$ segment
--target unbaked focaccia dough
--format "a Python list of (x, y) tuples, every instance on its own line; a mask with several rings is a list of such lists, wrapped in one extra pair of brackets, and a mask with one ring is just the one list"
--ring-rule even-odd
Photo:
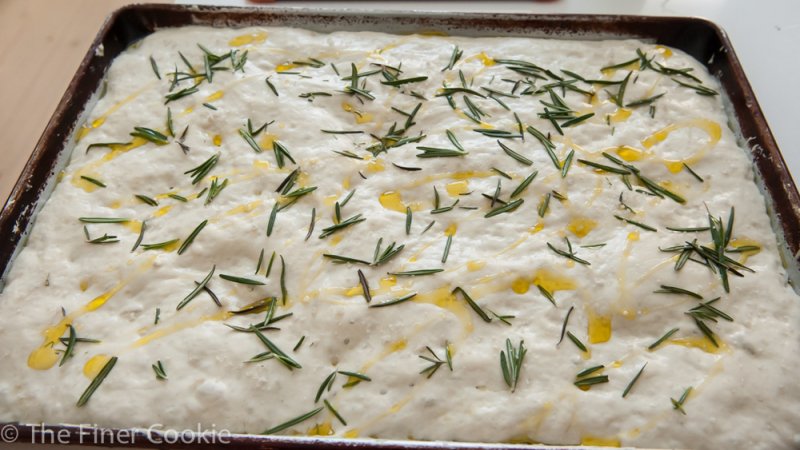
[[(199, 422), (236, 432), (492, 442), (578, 443), (673, 448), (796, 448), (800, 418), (798, 298), (789, 286), (751, 164), (728, 125), (715, 81), (698, 62), (676, 50), (635, 41), (578, 41), (339, 32), (326, 35), (292, 28), (217, 29), (190, 27), (160, 30), (120, 55), (109, 69), (104, 93), (77, 134), (73, 155), (10, 272), (0, 299), (0, 419), (7, 421), (98, 424), (102, 426), (194, 428)], [(279, 425), (304, 415), (311, 416), (285, 429)]]

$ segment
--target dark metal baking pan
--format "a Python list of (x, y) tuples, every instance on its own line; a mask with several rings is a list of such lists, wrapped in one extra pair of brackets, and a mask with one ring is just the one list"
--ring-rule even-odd
[[(159, 29), (189, 25), (205, 25), (219, 27), (241, 27), (255, 25), (295, 26), (322, 32), (340, 30), (386, 31), (401, 34), (435, 30), (454, 35), (483, 36), (520, 36), (568, 39), (609, 39), (636, 38), (681, 49), (703, 63), (721, 82), (733, 128), (750, 153), (758, 179), (767, 200), (767, 206), (791, 277), (799, 274), (795, 267), (800, 251), (800, 197), (740, 64), (725, 33), (713, 23), (699, 18), (592, 15), (549, 15), (334, 11), (315, 11), (298, 9), (206, 7), (150, 4), (127, 6), (113, 13), (100, 30), (42, 135), (0, 214), (0, 274), (5, 275), (15, 254), (23, 245), (28, 230), (55, 183), (56, 174), (65, 166), (74, 143), (74, 135), (85, 116), (111, 62), (128, 46)], [(473, 445), (447, 442), (421, 442), (356, 440), (352, 441), (272, 436), (229, 435), (233, 448), (337, 448), (402, 449), (427, 448), (477, 448)], [(149, 438), (145, 431), (124, 430), (133, 439), (97, 442), (85, 437), (115, 431), (65, 425), (44, 425), (45, 429), (68, 435), (66, 442), (110, 446), (163, 447), (165, 443)], [(31, 442), (32, 437), (41, 435), (42, 425), (0, 424), (1, 427), (13, 426), (17, 433), (17, 442)], [(199, 441), (172, 443), (175, 448), (197, 446)], [(504, 444), (479, 446), (495, 449), (516, 447)]]

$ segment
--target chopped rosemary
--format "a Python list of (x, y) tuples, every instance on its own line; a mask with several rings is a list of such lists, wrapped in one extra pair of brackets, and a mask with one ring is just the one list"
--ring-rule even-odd
[(523, 193), (528, 186), (534, 179), (537, 175), (539, 171), (534, 171), (520, 183), (520, 185), (514, 190), (510, 196), (510, 198), (514, 198)]
[(574, 309), (574, 306), (570, 306), (569, 310), (568, 311), (562, 324), (561, 332), (560, 334), (560, 338), (557, 344), (558, 345), (563, 341), (568, 323), (570, 317)]
[[(182, 255), (189, 247), (202, 230), (207, 224), (209, 220), (205, 220), (199, 224), (190, 234), (183, 242), (177, 252), (178, 255)], [(260, 259), (259, 261), (259, 268), (260, 266)], [(263, 257), (263, 250), (262, 255)]]
[(342, 417), (339, 413), (331, 404), (327, 399), (324, 399), (323, 402), (324, 404), (333, 415), (345, 426), (347, 426), (347, 423)]
[(149, 58), (151, 66), (152, 69), (157, 78), (160, 80), (162, 79), (156, 62), (152, 54)]
[(566, 334), (569, 339), (583, 352), (587, 352), (588, 350), (584, 344), (573, 334), (569, 331), (567, 331)]
[(258, 329), (253, 327), (253, 331), (259, 339), (275, 357), (278, 361), (290, 370), (301, 369), (302, 367), (299, 363), (286, 354), (262, 333)]
[(575, 381), (574, 385), (578, 387), (585, 387), (603, 383), (608, 383), (609, 379), (607, 375), (600, 375), (596, 376), (587, 378), (583, 378)]
[(513, 212), (515, 210), (520, 206), (521, 206), (525, 199), (517, 199), (495, 208), (489, 211), (484, 217), (487, 218), (493, 217), (500, 214)]
[(219, 274), (218, 276), (223, 279), (232, 282), (241, 284), (252, 285), (263, 285), (266, 284), (261, 281), (240, 277), (224, 274)]
[(105, 218), (101, 217), (80, 217), (79, 221), (84, 223), (105, 224), (122, 223), (126, 223), (131, 221), (131, 219), (125, 218), (113, 218), (109, 217)]
[(702, 296), (694, 292), (681, 288), (673, 286), (667, 285), (660, 285), (660, 289), (653, 292), (655, 293), (676, 294), (687, 295), (693, 297), (702, 301), (703, 297)]
[(175, 244), (181, 240), (177, 239), (174, 239), (172, 240), (166, 241), (158, 243), (150, 244), (143, 244), (139, 245), (145, 250), (155, 250), (164, 249), (169, 247)]
[(483, 321), (488, 323), (492, 321), (491, 317), (489, 317), (483, 309), (469, 296), (465, 290), (460, 287), (457, 287), (452, 290), (451, 294), (455, 295), (458, 292), (460, 292), (468, 304), (473, 310)]
[(643, 229), (647, 231), (657, 232), (657, 229), (651, 226), (629, 219), (622, 217), (618, 215), (614, 215), (615, 218), (619, 220), (638, 227)]
[(677, 402), (674, 398), (670, 398), (674, 409), (679, 411), (686, 416), (686, 413), (683, 407), (685, 403), (692, 391), (693, 387), (687, 387)]
[(447, 238), (441, 261), (443, 264), (446, 263), (450, 250), (452, 244), (453, 236), (448, 234)]
[(436, 274), (444, 271), (444, 269), (420, 269), (416, 270), (397, 272), (388, 272), (386, 273), (392, 276), (403, 277), (407, 277), (424, 276)]
[(164, 145), (168, 143), (168, 137), (161, 133), (152, 129), (143, 127), (134, 127), (134, 131), (129, 134), (134, 137), (138, 137), (144, 139), (157, 145)]
[(665, 333), (665, 334), (648, 347), (648, 350), (652, 351), (653, 350), (659, 346), (677, 332), (679, 331), (679, 328), (673, 328)]
[(60, 362), (59, 363), (59, 367), (63, 366), (63, 365), (73, 354), (74, 348), (77, 341), (77, 337), (75, 329), (73, 325), (69, 324), (68, 327), (69, 335), (67, 343)]
[(283, 255), (280, 256), (281, 263), (280, 282), (280, 286), (282, 297), (282, 304), (286, 305), (286, 301), (288, 297), (288, 293), (285, 280), (286, 270), (286, 264)]
[(415, 297), (418, 294), (415, 292), (402, 297), (396, 298), (385, 302), (379, 303), (371, 303), (368, 307), (383, 307), (390, 306), (405, 302)]
[(321, 234), (319, 236), (320, 240), (343, 229), (361, 222), (366, 221), (366, 217), (364, 219), (360, 213), (345, 220), (323, 229)]
[(136, 194), (135, 197), (136, 198), (144, 203), (145, 203), (151, 206), (158, 206), (158, 202), (155, 200), (147, 196), (139, 194)]
[(634, 385), (638, 380), (642, 374), (644, 370), (647, 365), (647, 363), (645, 363), (626, 387), (622, 394), (622, 398), (625, 398), (627, 396)]
[(269, 429), (265, 430), (260, 434), (269, 435), (274, 434), (284, 430), (290, 428), (311, 418), (315, 416), (325, 408), (320, 406), (319, 408), (289, 420), (281, 424)]
[(106, 184), (94, 178), (82, 175), (80, 178), (93, 184), (101, 188), (107, 188)]
[(359, 268), (357, 272), (360, 285), (361, 286), (363, 295), (367, 303), (371, 302), (372, 298), (369, 286), (368, 281), (362, 271)]

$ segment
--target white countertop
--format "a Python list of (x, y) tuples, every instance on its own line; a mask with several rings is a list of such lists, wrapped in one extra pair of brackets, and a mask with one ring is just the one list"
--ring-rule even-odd
[[(388, 1), (381, 2), (365, 1), (278, 1), (264, 6), (322, 8), (326, 9), (343, 8), (374, 10), (409, 10), (510, 13), (556, 13), (623, 14), (669, 16), (698, 16), (711, 20), (723, 28), (728, 34), (794, 179), (800, 181), (800, 126), (793, 113), (793, 105), (800, 104), (800, 90), (792, 87), (800, 70), (800, 58), (796, 58), (796, 51), (800, 46), (800, 1), (793, 0), (552, 0), (548, 1)], [(240, 6), (254, 6), (251, 2), (244, 0), (177, 0), (176, 3), (192, 3)]]

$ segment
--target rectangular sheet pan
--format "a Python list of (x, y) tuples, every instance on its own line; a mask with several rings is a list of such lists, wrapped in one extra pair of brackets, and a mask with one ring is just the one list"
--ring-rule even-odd
[[(759, 184), (767, 200), (767, 206), (791, 280), (800, 281), (797, 265), (800, 254), (800, 197), (740, 64), (725, 33), (713, 23), (697, 18), (595, 15), (530, 15), (411, 12), (315, 11), (302, 9), (206, 7), (150, 4), (127, 6), (113, 13), (100, 30), (42, 135), (0, 215), (0, 291), (11, 261), (24, 244), (27, 232), (55, 184), (56, 175), (65, 166), (74, 143), (74, 135), (85, 117), (113, 59), (130, 45), (158, 29), (191, 25), (238, 27), (258, 25), (295, 26), (322, 32), (341, 30), (379, 31), (400, 34), (429, 31), (468, 36), (520, 36), (567, 39), (607, 39), (636, 38), (681, 49), (699, 60), (721, 81), (733, 127), (751, 155)], [(227, 445), (237, 449), (354, 448), (372, 449), (477, 448), (474, 444), (443, 442), (375, 441), (233, 435)], [(68, 441), (72, 444), (161, 448), (167, 439), (144, 431), (123, 430), (129, 439), (93, 441), (90, 435), (102, 433), (99, 429), (62, 425), (44, 425), (50, 431), (68, 434)], [(18, 433), (17, 443), (31, 442), (32, 436), (42, 434), (42, 425), (0, 424), (0, 430), (12, 425)], [(196, 439), (191, 442), (177, 442), (168, 446), (175, 448), (193, 447), (204, 441)], [(488, 449), (519, 448), (513, 445), (480, 445)]]

